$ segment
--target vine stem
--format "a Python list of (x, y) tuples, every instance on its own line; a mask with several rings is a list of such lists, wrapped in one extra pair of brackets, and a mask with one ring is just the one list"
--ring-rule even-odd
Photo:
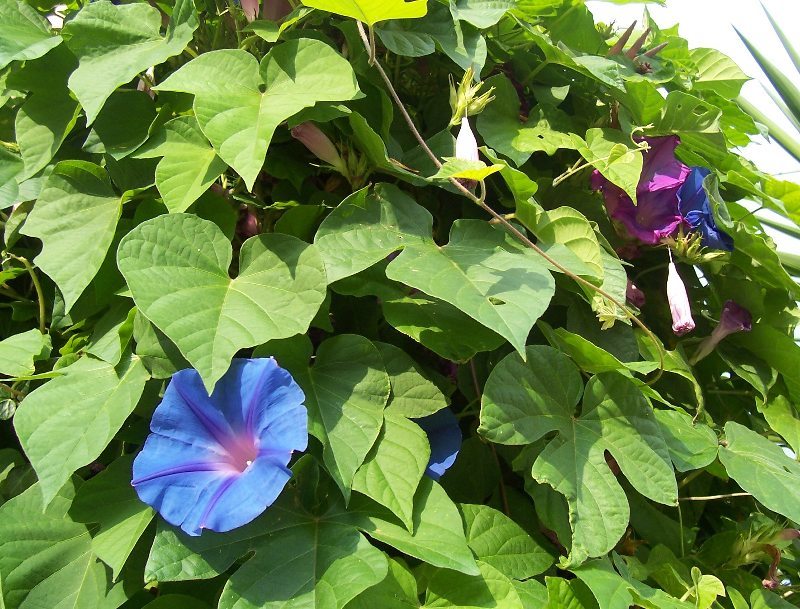
[[(662, 375), (664, 368), (664, 350), (662, 344), (651, 330), (624, 304), (620, 302), (604, 290), (569, 270), (550, 256), (533, 242), (502, 215), (498, 213), (485, 202), (454, 178), (450, 178), (450, 183), (492, 217), (499, 224), (526, 246), (534, 251), (546, 261), (565, 275), (577, 283), (604, 297), (625, 312), (628, 318), (642, 330), (656, 347), (659, 360), (659, 367), (655, 376), (647, 382), (648, 386), (654, 384)], [(376, 58), (373, 64), (384, 82), (393, 100), (400, 111), (413, 135), (422, 149), (438, 169), (442, 167), (442, 163), (425, 141), (408, 112), (388, 76)], [(356, 21), (357, 27), (360, 36), (369, 56), (373, 56), (374, 52), (370, 45), (370, 40), (361, 22)]]
[(8, 255), (12, 258), (22, 263), (31, 278), (35, 290), (37, 295), (39, 324), (39, 329), (42, 334), (46, 334), (46, 311), (44, 297), (42, 287), (34, 268), (26, 258), (9, 253)]
[(735, 492), (737, 493), (720, 494), (716, 495), (702, 496), (697, 496), (679, 497), (679, 501), (703, 501), (725, 499), (729, 498), (746, 497), (752, 497), (751, 493), (743, 492)]
[[(499, 475), (499, 485), (501, 500), (503, 505), (504, 513), (510, 517), (510, 508), (502, 472), (500, 460), (493, 442), (486, 442), (489, 446), (498, 469)], [(478, 400), (480, 401), (482, 394), (473, 357), (469, 361), (471, 375), (475, 392)]]

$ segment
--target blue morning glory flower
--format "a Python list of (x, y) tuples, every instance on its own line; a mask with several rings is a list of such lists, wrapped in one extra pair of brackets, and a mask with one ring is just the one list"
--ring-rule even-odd
[(449, 408), (444, 408), (429, 416), (414, 420), (427, 434), (431, 450), (431, 455), (425, 474), (437, 481), (453, 465), (459, 452), (462, 440), (462, 434), (456, 417)]
[(704, 179), (710, 174), (710, 170), (700, 167), (693, 167), (679, 193), (680, 205), (680, 211), (686, 221), (692, 229), (700, 232), (702, 245), (710, 248), (731, 251), (734, 245), (731, 237), (716, 226), (708, 197), (703, 185)]
[(293, 451), (305, 450), (308, 439), (305, 396), (288, 372), (278, 366), (273, 358), (234, 359), (230, 368), (217, 384), (210, 397), (205, 390), (199, 374), (193, 369), (178, 371), (173, 377), (151, 420), (151, 432), (133, 465), (133, 485), (141, 500), (159, 512), (167, 522), (179, 527), (189, 535), (198, 536), (204, 528), (222, 532), (239, 527), (253, 520), (275, 501), (292, 474), (287, 466)]

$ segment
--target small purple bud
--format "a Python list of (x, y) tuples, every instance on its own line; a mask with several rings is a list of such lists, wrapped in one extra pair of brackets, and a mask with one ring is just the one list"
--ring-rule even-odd
[(779, 539), (784, 540), (792, 540), (800, 538), (800, 529), (794, 529), (788, 528), (790, 529), (783, 529), (779, 535)]
[(258, 219), (255, 213), (250, 208), (245, 206), (240, 212), (236, 228), (236, 235), (243, 241), (255, 235), (259, 234), (259, 228)]
[(264, 0), (263, 5), (263, 14), (264, 18), (273, 21), (279, 21), (282, 19), (292, 11), (292, 5), (286, 0)]
[(291, 136), (298, 140), (310, 151), (321, 160), (336, 168), (341, 173), (345, 174), (345, 165), (335, 145), (317, 126), (310, 122), (304, 122), (294, 127), (291, 131)]
[(479, 161), (479, 155), (477, 142), (469, 124), (467, 117), (463, 117), (456, 141), (455, 152), (456, 158), (469, 161)]
[(692, 359), (692, 363), (696, 363), (711, 353), (724, 338), (731, 334), (738, 332), (749, 332), (752, 327), (752, 316), (749, 311), (732, 300), (728, 300), (724, 304), (719, 322), (712, 332), (710, 336), (703, 340)]
[(646, 298), (644, 292), (639, 288), (628, 278), (626, 292), (626, 298), (628, 302), (641, 309), (646, 304)]
[(258, 17), (260, 6), (260, 0), (241, 0), (241, 6), (244, 12), (246, 18), (248, 22), (252, 22)]
[(669, 266), (667, 284), (667, 295), (673, 322), (672, 325), (673, 332), (678, 336), (682, 336), (695, 328), (695, 323), (691, 314), (691, 309), (687, 292), (674, 264), (671, 260)]

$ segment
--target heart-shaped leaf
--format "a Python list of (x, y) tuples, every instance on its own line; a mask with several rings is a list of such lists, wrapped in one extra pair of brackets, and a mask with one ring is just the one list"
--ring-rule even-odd
[(195, 95), (194, 108), (199, 125), (222, 159), (242, 176), (250, 189), (264, 163), (268, 146), (278, 125), (301, 110), (321, 101), (339, 101), (353, 99), (359, 92), (354, 73), (349, 63), (331, 47), (321, 41), (305, 38), (285, 42), (273, 48), (260, 63), (250, 53), (240, 50), (221, 50), (205, 53), (182, 67), (157, 87), (161, 91), (177, 91)]
[(189, 214), (172, 214), (157, 217), (141, 224), (123, 238), (118, 249), (117, 260), (139, 310), (174, 342), (186, 358), (199, 372), (209, 393), (228, 368), (232, 357), (239, 349), (305, 332), (323, 302), (326, 292), (326, 281), (322, 260), (314, 247), (288, 235), (274, 234), (256, 236), (246, 241), (240, 252), (238, 277), (232, 279), (228, 273), (232, 258), (231, 243), (214, 223)]

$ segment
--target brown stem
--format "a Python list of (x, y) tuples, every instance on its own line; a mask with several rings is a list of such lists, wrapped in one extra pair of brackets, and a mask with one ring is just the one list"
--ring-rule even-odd
[[(534, 243), (502, 215), (493, 210), (488, 204), (454, 178), (450, 178), (449, 182), (462, 193), (489, 214), (497, 222), (524, 244), (569, 278), (606, 298), (625, 312), (630, 320), (643, 330), (656, 347), (659, 359), (659, 368), (654, 378), (647, 381), (647, 385), (652, 385), (660, 378), (664, 368), (664, 354), (663, 347), (653, 332), (624, 304), (617, 300), (607, 292), (569, 270), (550, 256)], [(403, 116), (409, 128), (421, 147), (437, 168), (442, 168), (442, 163), (427, 144), (411, 118), (388, 76), (376, 58), (373, 65), (378, 71), (396, 105)], [(357, 26), (360, 36), (368, 54), (372, 55), (372, 50), (369, 39), (362, 24), (357, 21)]]

